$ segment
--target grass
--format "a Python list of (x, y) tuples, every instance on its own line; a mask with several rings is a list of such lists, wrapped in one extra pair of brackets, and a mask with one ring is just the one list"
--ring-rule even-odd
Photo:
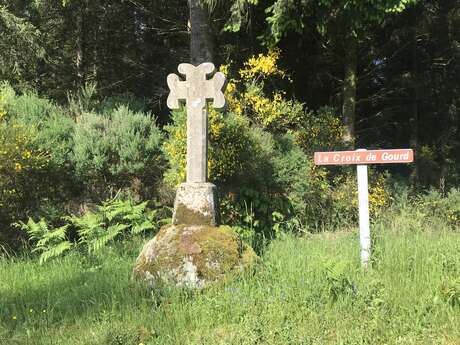
[(447, 345), (460, 344), (460, 231), (446, 228), (443, 222), (399, 212), (384, 217), (372, 227), (374, 248), (372, 268), (367, 271), (360, 269), (358, 235), (356, 231), (312, 235), (299, 239), (290, 236), (274, 241), (265, 252), (259, 266), (234, 280), (198, 292), (165, 288), (152, 293), (131, 280), (131, 270), (142, 245), (141, 239), (110, 247), (96, 256), (89, 257), (77, 252), (40, 266), (34, 258), (0, 258), (0, 344), (86, 344), (152, 345), (205, 344), (439, 344)]

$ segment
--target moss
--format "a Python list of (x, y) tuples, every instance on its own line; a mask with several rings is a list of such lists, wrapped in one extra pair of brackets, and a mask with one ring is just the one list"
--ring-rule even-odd
[(184, 269), (184, 258), (189, 258), (196, 268), (196, 273), (199, 279), (206, 282), (219, 280), (242, 269), (251, 265), (257, 257), (251, 247), (241, 241), (237, 233), (227, 226), (214, 227), (210, 226), (198, 226), (175, 225), (162, 228), (153, 240), (145, 247), (150, 246), (150, 251), (154, 253), (153, 257), (147, 258), (146, 247), (137, 260), (134, 274), (136, 278), (145, 278), (145, 272), (149, 272), (155, 279), (161, 278), (166, 279), (172, 278), (178, 280)]
[(182, 204), (179, 204), (175, 211), (175, 221), (177, 224), (196, 225), (215, 225), (212, 215), (207, 216), (201, 213), (202, 212), (195, 211), (189, 208)]

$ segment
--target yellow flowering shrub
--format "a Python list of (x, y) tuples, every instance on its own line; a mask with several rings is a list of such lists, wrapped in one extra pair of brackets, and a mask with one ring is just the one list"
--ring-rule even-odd
[[(358, 217), (358, 191), (356, 174), (354, 171), (351, 173), (337, 176), (334, 180), (335, 187), (332, 195), (334, 202), (334, 210), (343, 217), (346, 217), (345, 222)], [(391, 200), (390, 194), (388, 190), (385, 186), (385, 176), (381, 173), (369, 170), (369, 184), (368, 188), (369, 194), (369, 213), (371, 217), (379, 215), (389, 204)]]
[(23, 201), (30, 197), (31, 191), (34, 187), (31, 181), (33, 173), (44, 168), (48, 162), (48, 158), (47, 154), (36, 150), (33, 145), (37, 135), (35, 129), (31, 126), (27, 126), (13, 119), (8, 119), (7, 104), (10, 94), (10, 89), (0, 88), (0, 196), (0, 217), (2, 221), (14, 220), (17, 211), (22, 211)]
[[(278, 90), (267, 90), (264, 83), (278, 79), (288, 79), (286, 72), (278, 67), (281, 52), (278, 48), (273, 50), (269, 50), (267, 54), (259, 54), (248, 59), (237, 73), (239, 77), (235, 78), (229, 77), (226, 93), (226, 97), (229, 109), (234, 113), (240, 115), (244, 115), (263, 128), (270, 130), (284, 130), (294, 126), (301, 120), (303, 113), (303, 105), (298, 102), (286, 99), (286, 92)], [(229, 65), (224, 65), (220, 67), (220, 71), (229, 76), (231, 69)]]
[[(269, 89), (266, 85), (271, 85), (278, 80), (290, 80), (286, 72), (279, 67), (279, 61), (281, 54), (280, 49), (269, 50), (267, 54), (259, 54), (248, 59), (238, 71), (232, 73), (232, 66), (224, 65), (220, 67), (220, 71), (227, 75), (229, 80), (225, 94), (229, 110), (236, 114), (245, 116), (255, 124), (271, 132), (280, 133), (290, 133), (306, 153), (311, 153), (319, 149), (334, 149), (341, 146), (344, 130), (340, 116), (337, 116), (331, 107), (324, 107), (315, 112), (306, 110), (304, 104), (292, 99), (288, 99), (286, 92), (278, 89)], [(238, 75), (234, 78), (230, 75)]]
[(168, 134), (168, 140), (165, 141), (163, 145), (163, 150), (169, 162), (169, 168), (164, 175), (164, 180), (166, 184), (172, 187), (175, 187), (186, 180), (186, 151), (187, 147), (186, 134), (186, 116), (185, 109), (172, 112), (172, 116), (173, 124), (164, 127)]
[(253, 56), (246, 61), (243, 68), (239, 72), (240, 77), (244, 80), (248, 81), (253, 80), (256, 78), (265, 78), (274, 76), (278, 76), (283, 78), (287, 77), (285, 71), (279, 69), (278, 62), (281, 54), (281, 50), (277, 49), (270, 49), (267, 54), (260, 54), (257, 56)]
[[(259, 159), (253, 159), (258, 156), (262, 160), (270, 149), (269, 139), (265, 138), (263, 132), (257, 129), (250, 129), (249, 122), (245, 117), (230, 113), (225, 115), (210, 108), (209, 113), (209, 138), (210, 144), (208, 150), (208, 174), (210, 180), (224, 187), (229, 186), (235, 181), (242, 181), (251, 177), (251, 171), (256, 175), (263, 176), (261, 172), (255, 173), (260, 165)], [(184, 109), (172, 113), (173, 123), (165, 128), (169, 135), (162, 148), (169, 163), (169, 168), (164, 175), (164, 181), (173, 188), (186, 180), (186, 114)]]

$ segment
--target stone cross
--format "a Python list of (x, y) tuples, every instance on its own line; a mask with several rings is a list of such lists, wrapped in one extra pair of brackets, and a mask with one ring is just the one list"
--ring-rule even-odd
[(170, 89), (170, 93), (167, 100), (167, 104), (170, 109), (179, 109), (179, 101), (185, 101), (187, 113), (187, 158), (186, 179), (187, 183), (203, 183), (207, 182), (207, 158), (208, 132), (207, 101), (212, 99), (214, 108), (219, 109), (225, 107), (225, 100), (223, 92), (225, 85), (226, 79), (224, 74), (220, 72), (215, 73), (210, 79), (206, 79), (208, 75), (212, 75), (215, 71), (215, 66), (211, 63), (203, 63), (196, 67), (190, 64), (184, 63), (178, 66), (178, 72), (186, 78), (182, 80), (175, 74), (169, 74), (167, 78), (167, 83)]

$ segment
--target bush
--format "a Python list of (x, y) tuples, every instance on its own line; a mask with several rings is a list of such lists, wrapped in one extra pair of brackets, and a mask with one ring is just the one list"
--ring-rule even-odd
[(142, 193), (144, 188), (150, 191), (157, 179), (161, 174), (163, 165), (160, 147), (162, 138), (162, 134), (156, 125), (153, 117), (142, 113), (134, 113), (125, 106), (120, 106), (110, 114), (104, 115), (93, 113), (83, 113), (77, 120), (73, 139), (74, 145), (72, 161), (75, 166), (77, 176), (89, 184), (91, 191), (97, 195), (106, 195), (108, 189), (115, 189), (131, 187), (135, 184), (139, 185), (134, 192)]
[(71, 169), (70, 162), (70, 153), (72, 152), (73, 142), (74, 120), (70, 117), (65, 109), (54, 104), (49, 100), (42, 98), (32, 93), (28, 93), (23, 95), (17, 96), (9, 103), (8, 110), (10, 115), (20, 122), (27, 126), (33, 126), (37, 128), (37, 139), (35, 143), (38, 149), (48, 152), (50, 156), (50, 163), (53, 165), (52, 170), (58, 170), (62, 173), (64, 169)]
[[(217, 184), (223, 190), (230, 192), (246, 187), (258, 185), (264, 181), (266, 177), (271, 175), (271, 169), (269, 161), (274, 149), (274, 142), (271, 135), (256, 127), (251, 127), (248, 121), (245, 117), (231, 113), (225, 115), (211, 110), (209, 117), (209, 134), (210, 138), (209, 157), (209, 177), (210, 181)], [(169, 163), (169, 168), (165, 173), (165, 182), (174, 187), (185, 181), (186, 159), (186, 114), (183, 110), (172, 113), (173, 123), (165, 128), (169, 135), (163, 146), (164, 151)]]
[(45, 154), (47, 159), (46, 166), (40, 169), (35, 169), (27, 175), (27, 196), (19, 201), (17, 207), (22, 210), (22, 219), (26, 216), (39, 217), (44, 216), (50, 219), (58, 219), (64, 212), (67, 201), (75, 197), (81, 191), (81, 184), (76, 180), (74, 170), (69, 158), (73, 148), (73, 135), (74, 121), (67, 113), (65, 109), (56, 105), (47, 99), (41, 98), (32, 92), (17, 96), (8, 85), (3, 85), (2, 94), (8, 95), (8, 101), (4, 107), (7, 113), (8, 121), (15, 123), (17, 127), (33, 133), (33, 139), (29, 144), (29, 152)]
[[(326, 224), (330, 224), (330, 216), (332, 203), (331, 194), (332, 190), (327, 179), (327, 174), (323, 169), (319, 169), (315, 166), (310, 157), (305, 154), (295, 143), (291, 137), (288, 136), (283, 138), (278, 153), (274, 158), (275, 174), (275, 181), (280, 187), (289, 203), (289, 211), (291, 217), (295, 217), (303, 229), (316, 230), (320, 229)], [(283, 215), (283, 220), (284, 218), (289, 215)]]
[(9, 224), (18, 219), (25, 216), (27, 210), (35, 206), (37, 194), (41, 193), (40, 189), (41, 185), (37, 177), (41, 172), (46, 171), (49, 161), (49, 157), (46, 151), (38, 149), (36, 144), (38, 136), (38, 132), (36, 126), (28, 126), (18, 121), (9, 113), (9, 104), (14, 98), (14, 92), (6, 85), (2, 85), (0, 89), (0, 209), (0, 224), (2, 224), (0, 231), (0, 240), (7, 241), (14, 237), (8, 232)]
[(442, 220), (454, 228), (460, 226), (460, 190), (454, 188), (449, 191), (444, 198), (441, 193), (435, 190), (431, 190), (425, 195), (419, 196), (416, 200), (416, 205), (425, 213), (429, 216)]

